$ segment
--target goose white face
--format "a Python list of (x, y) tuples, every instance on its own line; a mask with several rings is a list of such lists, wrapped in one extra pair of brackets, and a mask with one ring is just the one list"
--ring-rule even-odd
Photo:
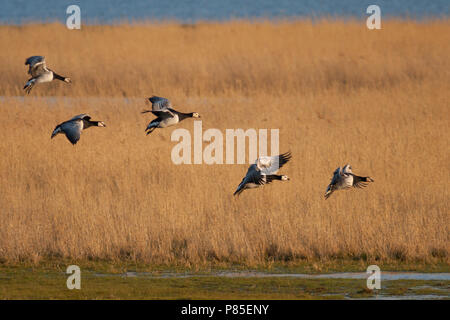
[(286, 181), (291, 179), (287, 176), (285, 175), (282, 175), (281, 178), (281, 180)]
[(106, 127), (106, 124), (104, 122), (100, 121), (98, 123), (99, 128), (100, 127)]
[(194, 112), (192, 117), (195, 118), (200, 118), (200, 115), (196, 112)]
[(64, 81), (67, 83), (71, 83), (72, 82), (70, 78), (64, 78)]
[(344, 174), (352, 173), (352, 167), (348, 164), (346, 164), (343, 169)]

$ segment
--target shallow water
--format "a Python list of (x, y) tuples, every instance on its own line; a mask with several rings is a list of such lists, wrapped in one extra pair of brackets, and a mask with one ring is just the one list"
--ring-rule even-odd
[[(102, 274), (96, 273), (95, 276), (112, 276), (135, 277), (158, 278), (180, 278), (203, 277), (210, 277), (247, 278), (264, 278), (271, 277), (282, 278), (287, 277), (307, 279), (366, 279), (369, 275), (366, 273), (351, 272), (322, 274), (307, 274), (285, 273), (269, 273), (252, 271), (250, 272), (214, 272), (206, 274), (182, 273), (165, 273), (127, 272), (123, 274)], [(450, 273), (426, 273), (404, 272), (381, 272), (381, 280), (435, 280), (450, 281)]]
[(132, 0), (128, 1), (116, 0), (44, 0), (22, 1), (0, 0), (0, 24), (19, 24), (27, 22), (43, 22), (56, 21), (64, 23), (69, 16), (66, 12), (67, 6), (75, 4), (81, 8), (81, 24), (110, 24), (122, 21), (163, 20), (174, 20), (186, 23), (191, 23), (203, 20), (214, 21), (221, 21), (233, 19), (281, 19), (303, 17), (315, 18), (326, 17), (350, 17), (360, 19), (367, 18), (366, 10), (369, 5), (376, 4), (381, 8), (382, 17), (410, 17), (418, 19), (433, 17), (449, 16), (450, 1), (446, 0), (393, 0), (343, 0), (339, 1), (331, 0), (260, 0), (256, 1), (250, 0), (198, 0), (194, 1), (182, 0), (161, 1), (157, 0)]
[[(121, 274), (101, 274), (97, 273), (93, 275), (100, 277), (115, 276), (137, 278), (148, 278), (159, 279), (180, 278), (209, 277), (246, 278), (267, 278), (271, 277), (280, 278), (324, 279), (357, 279), (366, 280), (369, 275), (363, 272), (350, 272), (323, 274), (307, 274), (285, 273), (269, 273), (253, 271), (247, 272), (222, 271), (205, 274), (161, 272), (128, 272)], [(333, 298), (333, 296), (340, 297), (344, 296), (345, 299), (394, 300), (421, 300), (450, 299), (450, 288), (446, 286), (421, 285), (410, 288), (412, 291), (403, 295), (392, 295), (384, 294), (382, 289), (377, 295), (361, 298), (353, 298), (347, 294), (344, 287), (342, 293), (322, 294), (320, 296)], [(408, 280), (450, 281), (450, 273), (428, 273), (406, 272), (381, 272), (381, 281)], [(440, 294), (415, 294), (413, 290), (421, 290), (423, 289), (430, 289)]]
[[(278, 274), (256, 273), (249, 273), (246, 277), (291, 277), (295, 278), (316, 279), (367, 279), (368, 275), (367, 273), (351, 273), (346, 273), (318, 274)], [(395, 272), (381, 272), (381, 280), (450, 280), (450, 273), (417, 273)], [(241, 277), (240, 273), (224, 273), (218, 276), (237, 277)]]

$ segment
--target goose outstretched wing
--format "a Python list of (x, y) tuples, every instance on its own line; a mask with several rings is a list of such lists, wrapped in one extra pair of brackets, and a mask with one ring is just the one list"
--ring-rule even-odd
[(257, 169), (256, 164), (252, 164), (249, 168), (245, 176), (242, 180), (240, 184), (238, 186), (234, 194), (235, 195), (239, 195), (245, 188), (247, 184), (263, 185), (266, 181), (266, 176), (261, 174), (261, 172)]
[(152, 110), (155, 111), (168, 110), (166, 109), (172, 108), (172, 103), (166, 98), (155, 96), (153, 96), (147, 99), (152, 103)]
[(334, 187), (337, 183), (341, 177), (342, 168), (340, 167), (339, 167), (333, 172), (333, 176), (328, 186), (327, 187), (324, 197), (326, 198), (324, 199), (329, 199), (328, 198), (334, 191)]
[(363, 177), (352, 174), (353, 176), (353, 182), (352, 186), (356, 188), (363, 188), (367, 186), (369, 182), (373, 182), (374, 181), (372, 178), (368, 177)]
[(80, 138), (83, 125), (81, 119), (76, 119), (78, 120), (72, 120), (65, 122), (64, 123), (60, 125), (62, 130), (65, 134), (67, 138), (72, 144), (76, 144)]
[(264, 184), (264, 176), (257, 168), (255, 164), (252, 164), (249, 168), (243, 181), (245, 180), (247, 183)]
[(77, 115), (70, 119), (69, 121), (76, 120), (89, 120), (92, 118), (87, 114), (79, 114), (81, 115)]
[(47, 71), (45, 59), (45, 57), (41, 56), (32, 56), (25, 60), (25, 65), (29, 65), (29, 69), (28, 72), (32, 77), (36, 77), (42, 74)]
[(333, 172), (333, 176), (330, 182), (330, 185), (336, 185), (339, 180), (340, 178), (341, 180), (342, 173), (342, 169), (343, 168), (339, 167)]
[[(172, 104), (168, 99), (161, 97), (155, 96), (151, 97), (147, 99), (152, 103), (152, 110), (145, 110), (141, 113), (145, 113), (152, 112), (155, 116), (165, 118), (169, 117), (173, 117), (174, 115), (172, 111)], [(166, 112), (163, 115), (162, 112)]]
[(285, 164), (291, 159), (291, 154), (292, 153), (288, 152), (283, 154), (275, 156), (262, 156), (257, 159), (255, 163), (258, 170), (261, 171), (261, 174), (268, 175), (274, 174)]

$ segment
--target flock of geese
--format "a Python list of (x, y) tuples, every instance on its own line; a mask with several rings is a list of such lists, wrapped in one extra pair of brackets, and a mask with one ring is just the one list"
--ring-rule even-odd
[[(278, 170), (291, 159), (291, 153), (287, 152), (276, 156), (261, 156), (249, 167), (247, 173), (235, 191), (233, 195), (240, 195), (244, 190), (248, 189), (257, 188), (276, 180), (283, 181), (287, 181), (291, 179), (286, 175), (277, 175)], [(197, 112), (185, 113), (174, 110), (172, 104), (168, 99), (155, 96), (148, 98), (152, 105), (152, 109), (143, 111), (142, 113), (153, 113), (156, 117), (148, 125), (145, 131), (147, 135), (151, 133), (157, 128), (164, 128), (175, 125), (188, 118), (201, 118)], [(71, 83), (71, 79), (57, 74), (46, 66), (46, 62), (44, 56), (32, 56), (25, 60), (25, 65), (29, 65), (28, 73), (32, 76), (25, 85), (23, 89), (29, 94), (36, 84), (50, 82), (56, 79), (67, 83)], [(339, 167), (334, 171), (332, 179), (326, 190), (324, 197), (327, 200), (334, 191), (351, 188), (363, 188), (370, 182), (374, 182), (373, 178), (353, 174), (351, 166), (347, 163), (343, 168)], [(63, 133), (74, 146), (79, 140), (83, 130), (93, 126), (100, 127), (107, 127), (103, 121), (93, 121), (88, 114), (81, 114), (75, 116), (69, 120), (58, 124), (52, 133), (51, 138)]]

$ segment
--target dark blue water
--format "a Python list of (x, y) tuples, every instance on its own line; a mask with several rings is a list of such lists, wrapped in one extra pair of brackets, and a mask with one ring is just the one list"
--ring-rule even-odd
[(233, 19), (286, 19), (308, 17), (313, 19), (322, 17), (367, 18), (366, 9), (371, 4), (380, 5), (382, 17), (395, 17), (419, 19), (449, 17), (450, 0), (349, 0), (204, 0), (198, 1), (180, 0), (41, 0), (0, 0), (0, 24), (20, 24), (26, 22), (49, 22), (58, 21), (63, 23), (67, 20), (66, 8), (73, 3), (81, 8), (81, 22), (88, 24), (109, 24), (124, 21), (128, 22), (150, 20), (173, 20), (188, 23), (204, 20), (212, 20), (221, 21)]

